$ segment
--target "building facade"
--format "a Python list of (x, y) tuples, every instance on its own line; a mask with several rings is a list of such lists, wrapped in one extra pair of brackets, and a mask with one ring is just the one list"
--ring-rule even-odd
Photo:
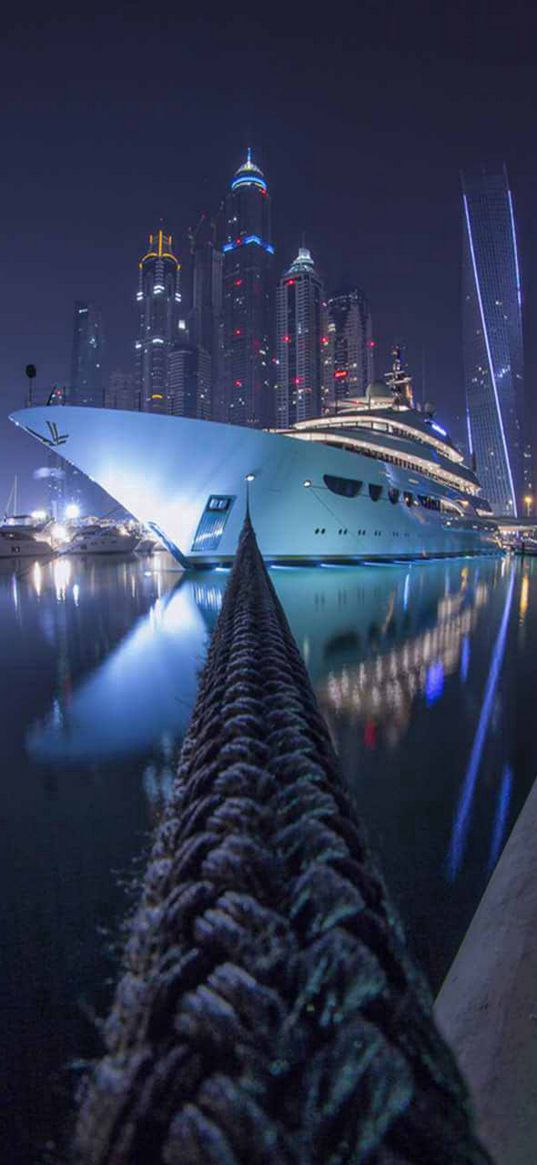
[(211, 388), (212, 362), (209, 353), (200, 345), (188, 343), (185, 338), (185, 342), (179, 342), (172, 346), (169, 356), (169, 388), (171, 400), (171, 412), (175, 415), (208, 420), (211, 416)]
[(222, 358), (219, 373), (216, 419), (240, 425), (263, 426), (273, 423), (273, 392), (272, 357), (273, 307), (271, 291), (272, 265), (274, 250), (271, 239), (271, 213), (269, 192), (263, 173), (253, 161), (249, 150), (245, 161), (235, 174), (223, 203), (219, 218), (219, 237), (223, 258)]
[(364, 395), (368, 385), (374, 381), (374, 346), (371, 315), (367, 299), (359, 289), (355, 288), (329, 297), (327, 304), (327, 333), (322, 340), (323, 352), (325, 404), (329, 409), (336, 408), (339, 401)]
[(302, 245), (295, 260), (281, 278), (276, 294), (276, 424), (278, 428), (287, 428), (296, 422), (321, 415), (323, 403), (323, 340), (326, 336), (326, 308), (322, 281), (316, 270), (310, 251)]
[(469, 446), (483, 490), (495, 513), (515, 515), (521, 511), (524, 492), (524, 451), (526, 430), (524, 415), (524, 377), (520, 279), (513, 202), (505, 169), (500, 172), (463, 176), (463, 274), (462, 281), (464, 366)]
[(160, 229), (149, 235), (149, 249), (139, 263), (139, 283), (137, 295), (139, 310), (139, 334), (135, 345), (136, 355), (136, 386), (142, 410), (170, 413), (172, 404), (169, 386), (169, 352), (177, 338), (181, 299), (179, 279), (180, 265), (174, 253), (172, 236)]
[(104, 336), (101, 310), (91, 303), (75, 301), (71, 369), (68, 397), (69, 404), (80, 406), (104, 407)]
[(140, 400), (136, 382), (136, 377), (134, 373), (116, 369), (109, 376), (105, 392), (105, 407), (114, 409), (131, 411), (140, 409)]
[(200, 349), (199, 367), (207, 367), (207, 358), (210, 362), (208, 377), (208, 392), (203, 391), (205, 414), (209, 418), (218, 412), (217, 386), (220, 380), (223, 337), (223, 318), (222, 314), (223, 292), (223, 254), (217, 245), (216, 221), (204, 213), (195, 229), (189, 232), (190, 253), (189, 272), (190, 309), (188, 314), (189, 336), (193, 346)]

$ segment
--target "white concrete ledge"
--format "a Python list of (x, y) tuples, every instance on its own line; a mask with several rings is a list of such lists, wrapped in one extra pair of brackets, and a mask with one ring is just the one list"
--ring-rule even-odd
[(456, 1055), (473, 1095), (479, 1135), (498, 1165), (537, 1165), (537, 785), (536, 781), (516, 823), (455, 960), (442, 987), (436, 1003), (436, 1021)]

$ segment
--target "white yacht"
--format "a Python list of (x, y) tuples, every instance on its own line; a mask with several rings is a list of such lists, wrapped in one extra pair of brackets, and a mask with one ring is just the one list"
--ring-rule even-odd
[[(53, 556), (53, 550), (50, 540), (51, 519), (44, 511), (31, 514), (8, 514), (7, 509), (4, 518), (0, 525), (0, 560), (16, 560), (22, 558), (44, 558)], [(16, 478), (11, 495), (16, 497), (17, 485)]]
[(85, 526), (76, 531), (72, 537), (66, 542), (62, 543), (58, 549), (58, 553), (62, 555), (74, 555), (131, 554), (135, 549), (139, 540), (138, 535), (124, 531), (116, 527), (97, 524)]
[(12, 421), (88, 475), (158, 537), (184, 567), (232, 562), (248, 502), (260, 549), (267, 561), (290, 563), (404, 559), (495, 552), (499, 550), (497, 527), (473, 469), (430, 413), (413, 408), (409, 378), (399, 373), (387, 383), (376, 381), (362, 398), (339, 405), (339, 412), (300, 422), (287, 432), (273, 432), (165, 415), (65, 406), (28, 408), (12, 415)]
[(4, 561), (8, 559), (15, 560), (25, 558), (35, 559), (39, 558), (52, 557), (54, 553), (50, 543), (36, 531), (24, 525), (7, 524), (0, 527), (0, 560)]

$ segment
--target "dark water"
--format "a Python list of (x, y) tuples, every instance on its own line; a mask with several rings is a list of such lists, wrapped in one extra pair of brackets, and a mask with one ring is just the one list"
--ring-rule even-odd
[[(1, 991), (3, 1006), (0, 1089), (5, 1107), (4, 1161), (38, 1162), (51, 1155), (83, 1059), (99, 1051), (98, 1016), (108, 1003), (120, 922), (132, 899), (128, 884), (144, 859), (149, 833), (169, 790), (180, 742), (195, 696), (197, 676), (229, 575), (223, 570), (178, 579), (155, 562), (100, 561), (25, 567), (17, 578), (0, 574), (2, 841), (1, 849), (2, 923)], [(411, 944), (436, 989), (450, 964), (535, 775), (535, 696), (532, 672), (537, 644), (537, 560), (461, 559), (452, 562), (313, 569), (274, 569), (272, 574), (342, 759), (344, 772), (401, 911)]]

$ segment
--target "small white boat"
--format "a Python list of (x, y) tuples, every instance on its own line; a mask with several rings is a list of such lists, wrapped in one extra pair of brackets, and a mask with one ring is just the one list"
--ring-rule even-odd
[(83, 527), (77, 531), (70, 540), (62, 544), (58, 549), (58, 553), (62, 555), (80, 555), (129, 554), (134, 551), (139, 540), (138, 535), (126, 532), (116, 527), (111, 527), (96, 525)]
[(8, 559), (15, 560), (25, 558), (33, 559), (53, 556), (53, 550), (49, 542), (42, 537), (38, 537), (38, 532), (29, 527), (25, 527), (13, 525), (5, 525), (0, 527), (0, 560), (4, 561)]

